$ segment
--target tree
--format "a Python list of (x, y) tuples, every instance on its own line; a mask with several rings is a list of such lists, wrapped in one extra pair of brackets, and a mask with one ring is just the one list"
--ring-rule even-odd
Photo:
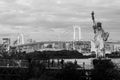
[(102, 59), (104, 60), (100, 59), (94, 59), (93, 62), (94, 68), (91, 74), (91, 76), (92, 80), (120, 80), (120, 73), (117, 69), (113, 62), (109, 59)]

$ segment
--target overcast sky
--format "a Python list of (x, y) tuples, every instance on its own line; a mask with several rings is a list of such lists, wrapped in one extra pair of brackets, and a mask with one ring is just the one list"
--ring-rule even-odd
[(82, 39), (85, 40), (89, 40), (93, 39), (94, 33), (93, 35), (92, 24), (91, 15), (91, 11), (94, 11), (95, 13), (96, 21), (101, 21), (104, 29), (108, 32), (110, 33), (110, 35), (109, 39), (112, 40), (120, 40), (120, 36), (119, 38), (120, 32), (120, 0), (0, 0), (0, 38), (9, 36), (13, 38), (17, 38), (17, 36), (19, 33), (23, 33), (25, 37), (26, 40), (31, 38), (37, 41), (42, 41), (42, 40), (46, 41), (51, 40), (73, 40), (73, 26), (76, 25), (80, 26), (82, 31)]

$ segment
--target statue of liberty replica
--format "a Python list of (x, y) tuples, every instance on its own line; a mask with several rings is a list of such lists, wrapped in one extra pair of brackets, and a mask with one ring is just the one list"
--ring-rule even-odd
[(95, 22), (94, 13), (93, 11), (91, 14), (92, 15), (93, 25), (94, 35), (95, 33), (94, 38), (94, 45), (96, 49), (96, 57), (98, 58), (93, 59), (92, 64), (93, 62), (93, 70), (91, 72), (91, 80), (120, 80), (120, 73), (117, 67), (119, 67), (115, 65), (110, 58), (106, 58), (105, 55), (105, 43), (108, 39), (109, 35), (109, 33), (104, 31), (103, 27), (102, 29), (102, 23), (100, 22), (95, 23), (97, 22)]
[(105, 57), (105, 43), (107, 40), (109, 36), (109, 33), (104, 31), (104, 29), (102, 27), (102, 23), (101, 22), (97, 22), (97, 24), (95, 21), (94, 14), (93, 10), (91, 14), (93, 22), (93, 25), (94, 35), (95, 33), (94, 37), (94, 41), (96, 52), (96, 57), (99, 58)]

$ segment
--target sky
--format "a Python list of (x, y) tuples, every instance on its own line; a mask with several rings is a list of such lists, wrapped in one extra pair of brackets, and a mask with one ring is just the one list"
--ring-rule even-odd
[(32, 39), (38, 41), (54, 41), (59, 40), (66, 41), (73, 40), (73, 26), (76, 26), (74, 25), (81, 27), (81, 30), (82, 40), (92, 40), (94, 36), (92, 25), (91, 12), (94, 11), (96, 20), (102, 22), (102, 27), (103, 27), (105, 31), (110, 33), (109, 40), (115, 40), (119, 41), (120, 39), (119, 34), (120, 36), (120, 26), (119, 28), (120, 22), (120, 0), (0, 0), (0, 38), (6, 37), (10, 37), (12, 39), (17, 39), (17, 37), (19, 34), (23, 34), (26, 41), (29, 39)]

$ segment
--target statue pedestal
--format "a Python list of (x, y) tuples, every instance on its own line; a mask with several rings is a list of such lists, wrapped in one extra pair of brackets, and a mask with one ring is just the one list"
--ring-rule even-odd
[(115, 65), (114, 64), (111, 59), (107, 58), (98, 58), (93, 60), (93, 65), (94, 67), (91, 71), (91, 76), (92, 80), (120, 80), (119, 75), (120, 77), (119, 73), (120, 74), (118, 70), (117, 70)]
[(111, 59), (107, 58), (97, 58), (92, 61), (94, 68), (107, 67), (105, 66), (109, 64), (112, 63)]

